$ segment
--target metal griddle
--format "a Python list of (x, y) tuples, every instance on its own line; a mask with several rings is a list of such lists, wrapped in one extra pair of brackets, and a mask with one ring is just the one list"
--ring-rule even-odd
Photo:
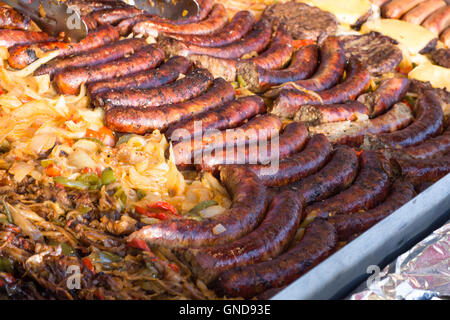
[(344, 298), (370, 275), (366, 271), (369, 265), (378, 265), (381, 269), (399, 255), (407, 250), (450, 218), (450, 173), (418, 195), (399, 209), (365, 232), (274, 296), (271, 300), (326, 299), (340, 299)]

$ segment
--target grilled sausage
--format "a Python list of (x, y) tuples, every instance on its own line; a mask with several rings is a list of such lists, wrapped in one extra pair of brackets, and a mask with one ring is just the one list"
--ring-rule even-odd
[(318, 60), (318, 50), (316, 45), (308, 45), (301, 48), (293, 54), (292, 60), (288, 68), (280, 70), (270, 70), (264, 69), (249, 61), (244, 60), (240, 61), (237, 67), (237, 72), (243, 79), (249, 89), (254, 92), (262, 92), (273, 86), (289, 82), (293, 82), (307, 78), (315, 71)]
[(338, 215), (328, 218), (328, 220), (335, 228), (338, 235), (339, 241), (346, 241), (355, 234), (359, 234), (367, 230), (402, 206), (410, 200), (415, 197), (416, 193), (410, 182), (402, 179), (399, 179), (394, 182), (390, 193), (384, 202), (369, 211), (359, 212), (343, 215)]
[(24, 16), (12, 8), (0, 7), (0, 27), (3, 29), (28, 30), (32, 29), (31, 28), (31, 21), (29, 17)]
[(266, 108), (264, 100), (258, 96), (254, 95), (252, 96), (243, 97), (226, 104), (217, 109), (205, 112), (193, 117), (188, 120), (171, 127), (166, 133), (167, 137), (172, 137), (173, 132), (183, 130), (183, 133), (192, 137), (196, 134), (201, 134), (211, 129), (222, 130), (239, 126), (246, 120), (266, 111)]
[(446, 155), (440, 158), (436, 159), (415, 159), (411, 160), (407, 159), (395, 159), (396, 162), (400, 168), (401, 174), (417, 186), (424, 183), (431, 182), (435, 182), (450, 172), (450, 154), (446, 154)]
[(443, 31), (440, 37), (440, 41), (442, 41), (447, 48), (450, 48), (450, 27)]
[(321, 170), (314, 174), (288, 185), (282, 188), (293, 190), (302, 201), (306, 205), (316, 201), (324, 200), (325, 199), (344, 190), (352, 184), (358, 172), (358, 158), (356, 152), (347, 146), (339, 145), (335, 150), (331, 159)]
[(153, 245), (162, 245), (168, 247), (196, 247), (222, 244), (239, 238), (256, 228), (262, 220), (267, 206), (267, 191), (254, 174), (244, 167), (230, 167), (223, 168), (220, 172), (221, 180), (232, 197), (232, 204), (226, 213), (199, 221), (190, 219), (182, 219), (166, 220), (155, 224), (149, 225), (135, 232), (128, 237), (128, 241), (135, 239), (141, 239), (147, 241)]
[(440, 134), (443, 126), (443, 112), (441, 106), (440, 99), (430, 90), (428, 90), (418, 97), (417, 104), (416, 120), (412, 124), (404, 129), (390, 133), (381, 134), (371, 138), (373, 140), (372, 145), (388, 146), (389, 147), (396, 148), (412, 146), (419, 144), (425, 140)]
[(95, 96), (92, 102), (95, 106), (107, 108), (122, 106), (133, 107), (141, 107), (146, 108), (159, 106), (169, 104), (179, 103), (196, 97), (209, 88), (213, 81), (213, 77), (208, 70), (199, 68), (192, 71), (185, 77), (172, 83), (159, 88), (143, 89), (126, 89), (119, 91), (114, 91), (101, 93)]
[(361, 170), (354, 183), (351, 187), (334, 196), (323, 201), (317, 202), (307, 207), (305, 211), (307, 218), (305, 219), (309, 222), (316, 217), (320, 217), (324, 218), (335, 215), (356, 212), (360, 210), (367, 210), (372, 208), (385, 199), (388, 193), (390, 184), (389, 179), (392, 173), (389, 162), (381, 155), (375, 152), (369, 151), (364, 151), (360, 157), (360, 162)]
[(424, 0), (393, 0), (381, 7), (381, 12), (383, 17), (388, 18), (398, 19), (404, 14), (417, 5), (423, 1)]
[(227, 45), (240, 39), (246, 35), (251, 30), (255, 20), (254, 15), (248, 11), (238, 11), (228, 25), (212, 34), (202, 35), (187, 35), (172, 33), (165, 33), (165, 36), (167, 36), (183, 42), (203, 47), (219, 47)]
[(116, 7), (108, 9), (105, 9), (93, 12), (89, 15), (100, 25), (104, 25), (109, 24), (113, 25), (118, 23), (124, 19), (134, 17), (145, 12), (132, 6), (124, 6), (122, 7)]
[(293, 51), (292, 42), (292, 38), (286, 28), (284, 24), (280, 24), (274, 36), (271, 44), (268, 49), (257, 56), (246, 60), (247, 61), (254, 64), (259, 67), (266, 69), (279, 69), (285, 66), (289, 61), (291, 57)]
[(309, 132), (312, 134), (325, 134), (332, 143), (346, 144), (352, 146), (360, 146), (363, 142), (366, 135), (369, 134), (377, 135), (386, 132), (392, 132), (403, 128), (409, 125), (414, 119), (410, 108), (403, 103), (398, 103), (390, 110), (384, 114), (376, 118), (368, 120), (354, 122), (348, 121), (337, 122), (331, 123), (327, 123), (315, 126), (309, 127)]
[(315, 92), (304, 91), (300, 91), (287, 89), (283, 89), (273, 103), (271, 113), (272, 113), (282, 118), (293, 118), (298, 110), (303, 105), (318, 105), (323, 103), (319, 95), (313, 93)]
[(97, 0), (93, 1), (93, 0), (88, 1), (84, 0), (70, 0), (66, 2), (68, 6), (75, 6), (79, 11), (81, 16), (86, 16), (93, 12), (106, 9), (111, 9), (115, 7), (127, 7), (130, 6), (121, 0), (113, 1), (106, 0), (106, 1), (101, 0)]
[(367, 93), (359, 96), (357, 100), (362, 103), (369, 107), (370, 111), (370, 116), (375, 117), (383, 113), (396, 103), (402, 100), (406, 94), (408, 90), (409, 86), (409, 82), (408, 78), (391, 78), (382, 81), (377, 89), (373, 92)]
[(278, 168), (274, 174), (266, 174), (270, 165), (250, 165), (249, 169), (253, 171), (266, 186), (280, 186), (297, 181), (310, 175), (316, 172), (323, 167), (330, 157), (332, 150), (331, 144), (324, 135), (315, 135), (308, 142), (304, 150), (280, 161), (278, 165)]
[(266, 48), (270, 41), (272, 29), (270, 23), (266, 20), (261, 20), (255, 24), (252, 31), (246, 36), (233, 43), (219, 47), (204, 47), (192, 44), (182, 42), (171, 39), (165, 39), (159, 42), (161, 46), (165, 51), (167, 55), (178, 55), (187, 56), (195, 54), (200, 55), (206, 55), (218, 58), (227, 59), (234, 59), (239, 58), (249, 53), (254, 52), (258, 53), (262, 51)]
[(91, 50), (86, 53), (76, 55), (63, 58), (59, 58), (51, 61), (39, 67), (34, 73), (35, 76), (45, 74), (49, 74), (53, 79), (53, 76), (70, 68), (85, 67), (91, 67), (119, 59), (136, 51), (147, 45), (144, 39), (125, 39), (120, 41), (116, 42)]
[(369, 110), (368, 107), (361, 103), (356, 101), (350, 101), (346, 103), (336, 104), (312, 105), (303, 105), (295, 115), (293, 120), (306, 122), (311, 125), (348, 120), (352, 121), (359, 120), (364, 120), (368, 119)]
[(281, 128), (281, 122), (277, 117), (270, 115), (265, 115), (254, 118), (245, 124), (232, 131), (216, 131), (208, 132), (199, 137), (182, 136), (183, 140), (173, 146), (173, 153), (176, 165), (197, 164), (202, 164), (203, 155), (215, 150), (232, 147), (236, 145), (242, 145), (255, 142), (261, 139), (268, 139), (273, 135), (278, 133)]
[(332, 253), (337, 243), (337, 235), (333, 226), (320, 218), (306, 228), (305, 234), (301, 241), (285, 253), (271, 260), (248, 266), (239, 267), (226, 271), (219, 276), (216, 282), (215, 289), (218, 295), (223, 295), (229, 297), (237, 297), (250, 298), (266, 290), (283, 286), (292, 282), (318, 264)]
[(208, 16), (205, 20), (199, 22), (180, 25), (168, 22), (163, 19), (154, 18), (144, 21), (136, 23), (133, 28), (133, 32), (137, 34), (154, 35), (155, 31), (160, 32), (164, 32), (180, 34), (186, 34), (198, 35), (215, 33), (224, 27), (228, 21), (228, 18), (224, 6), (216, 3)]
[[(4, 29), (0, 29), (0, 46), (5, 47), (9, 49), (10, 55), (13, 51), (10, 50), (18, 50), (19, 48), (24, 47), (29, 44), (43, 42), (51, 40), (55, 40), (53, 38), (49, 37), (46, 33), (33, 31), (18, 30)], [(15, 66), (10, 64), (13, 68)]]
[(406, 13), (402, 18), (402, 20), (415, 24), (419, 25), (431, 14), (438, 9), (442, 8), (446, 5), (445, 1), (441, 0), (427, 0), (422, 2)]
[(255, 230), (236, 241), (219, 246), (205, 248), (191, 249), (180, 249), (179, 253), (189, 264), (195, 275), (207, 284), (211, 283), (219, 274), (234, 267), (249, 265), (268, 260), (277, 256), (286, 249), (296, 233), (301, 218), (302, 204), (292, 191), (287, 190), (274, 197), (269, 206), (268, 211), (263, 221)]
[(46, 42), (11, 48), (10, 52), (10, 56), (8, 59), (10, 66), (17, 69), (22, 69), (31, 63), (36, 60), (46, 52), (56, 50), (60, 50), (60, 57), (76, 54), (84, 53), (88, 51), (118, 40), (119, 36), (118, 32), (112, 27), (108, 25), (101, 27), (90, 33), (82, 40), (78, 43), (54, 42)]
[(88, 91), (91, 96), (93, 96), (101, 92), (113, 90), (132, 89), (146, 89), (159, 87), (174, 81), (182, 74), (187, 74), (190, 69), (191, 69), (192, 65), (185, 57), (176, 56), (171, 58), (157, 69), (147, 70), (135, 74), (114, 79), (110, 79), (105, 81), (100, 81), (93, 83), (88, 86)]
[(75, 95), (79, 93), (80, 88), (83, 83), (89, 84), (96, 81), (105, 80), (132, 74), (157, 66), (164, 58), (164, 53), (152, 44), (139, 50), (130, 56), (122, 59), (94, 66), (80, 67), (67, 69), (58, 74), (54, 78), (54, 82), (59, 92), (65, 94), (71, 94)]
[(260, 143), (256, 143), (246, 146), (240, 146), (234, 147), (231, 151), (227, 150), (215, 150), (214, 154), (208, 155), (203, 155), (201, 169), (207, 171), (214, 171), (222, 165), (243, 164), (264, 164), (276, 162), (302, 150), (308, 138), (308, 132), (306, 126), (301, 122), (292, 122), (285, 127), (278, 140), (275, 141), (271, 140), (268, 144)]
[(199, 10), (196, 16), (184, 17), (173, 21), (173, 23), (178, 24), (185, 24), (198, 22), (204, 20), (212, 10), (214, 3), (214, 1), (210, 0), (197, 0)]
[(433, 13), (427, 18), (425, 20), (421, 25), (430, 31), (438, 35), (448, 27), (450, 26), (450, 5), (441, 8), (437, 10)]
[[(155, 130), (165, 131), (168, 127), (177, 122), (188, 118), (194, 115), (214, 109), (228, 102), (232, 101), (235, 97), (235, 93), (233, 87), (223, 79), (219, 78), (214, 81), (212, 86), (204, 93), (193, 99), (181, 103), (168, 105), (155, 108), (138, 108), (116, 107), (107, 110), (105, 114), (105, 121), (107, 126), (114, 131), (141, 134)], [(165, 136), (169, 137), (172, 135), (168, 134)]]

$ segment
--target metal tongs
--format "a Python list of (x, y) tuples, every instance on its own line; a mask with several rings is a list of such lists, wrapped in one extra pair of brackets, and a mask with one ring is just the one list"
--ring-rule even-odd
[[(66, 4), (64, 0), (0, 0), (23, 14), (30, 17), (43, 31), (52, 36), (57, 37), (63, 37), (66, 42), (78, 42), (86, 37), (88, 30), (78, 11), (71, 6)], [(134, 0), (135, 7), (143, 10), (150, 14), (156, 15), (173, 20), (197, 15), (199, 11), (199, 7), (196, 0)]]

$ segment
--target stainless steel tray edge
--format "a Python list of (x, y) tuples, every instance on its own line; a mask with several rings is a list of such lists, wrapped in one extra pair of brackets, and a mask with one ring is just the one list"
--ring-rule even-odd
[(450, 174), (449, 174), (431, 186), (395, 212), (371, 228), (287, 287), (274, 296), (272, 300), (330, 299), (337, 298), (357, 285), (368, 276), (367, 269), (369, 265), (376, 265), (381, 267), (390, 262), (394, 254), (399, 255), (399, 248), (403, 247), (412, 239), (416, 238), (438, 221), (446, 216), (450, 215)]

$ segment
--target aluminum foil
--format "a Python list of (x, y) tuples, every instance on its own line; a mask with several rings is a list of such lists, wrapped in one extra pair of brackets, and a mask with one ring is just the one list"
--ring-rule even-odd
[(349, 299), (354, 300), (397, 300), (402, 299), (413, 300), (446, 299), (450, 298), (450, 220), (445, 225), (440, 228), (406, 252), (385, 268), (378, 274), (374, 273), (367, 281), (364, 290), (351, 295)]

